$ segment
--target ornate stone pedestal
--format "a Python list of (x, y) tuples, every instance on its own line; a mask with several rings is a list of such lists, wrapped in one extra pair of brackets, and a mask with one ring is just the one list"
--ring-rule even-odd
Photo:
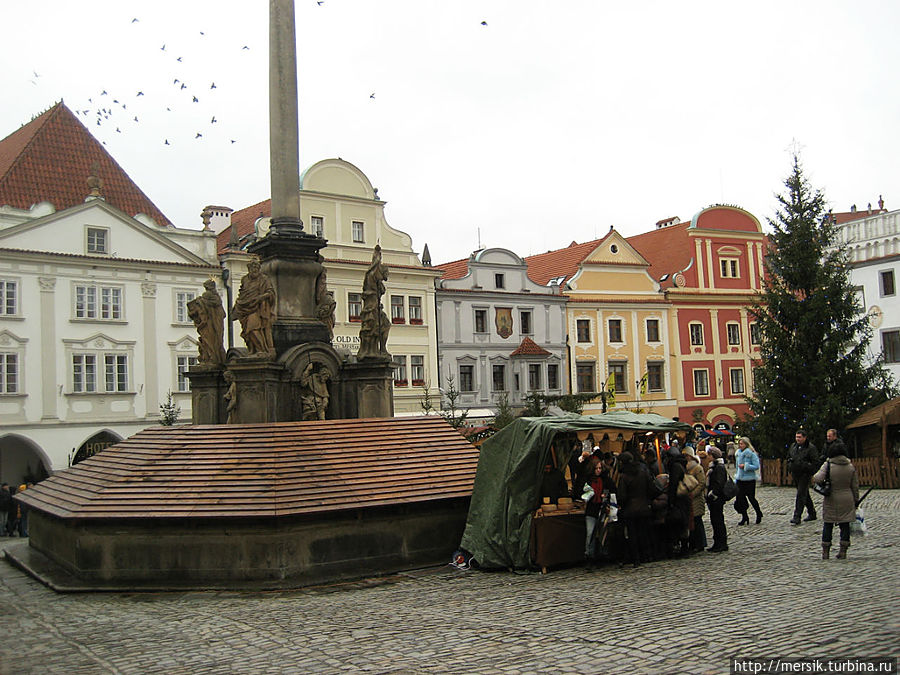
[(388, 358), (366, 359), (353, 363), (345, 363), (343, 367), (342, 396), (344, 407), (344, 417), (351, 418), (393, 417), (394, 412), (393, 408), (392, 385), (393, 370), (389, 356)]
[(231, 422), (238, 424), (277, 422), (291, 419), (292, 402), (287, 397), (283, 383), (285, 369), (282, 364), (246, 358), (229, 363), (228, 370), (233, 374), (236, 387), (236, 406)]
[(225, 411), (224, 396), (227, 389), (227, 385), (223, 377), (224, 368), (215, 366), (195, 366), (186, 373), (191, 382), (192, 404), (192, 424), (225, 424), (227, 415)]

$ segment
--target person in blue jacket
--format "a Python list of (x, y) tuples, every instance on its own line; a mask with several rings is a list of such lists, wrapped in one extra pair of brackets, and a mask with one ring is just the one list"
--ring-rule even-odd
[(763, 515), (755, 495), (756, 484), (761, 467), (759, 458), (748, 437), (740, 437), (738, 441), (738, 450), (735, 457), (735, 461), (737, 469), (736, 475), (737, 495), (734, 508), (742, 517), (739, 525), (749, 525), (748, 509), (751, 504), (756, 513), (756, 523), (760, 524)]

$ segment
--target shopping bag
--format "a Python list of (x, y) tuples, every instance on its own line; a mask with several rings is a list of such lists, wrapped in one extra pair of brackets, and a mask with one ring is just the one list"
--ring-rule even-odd
[(868, 533), (865, 517), (864, 507), (860, 505), (856, 510), (856, 516), (855, 520), (851, 522), (850, 527), (851, 533), (857, 535), (866, 536)]

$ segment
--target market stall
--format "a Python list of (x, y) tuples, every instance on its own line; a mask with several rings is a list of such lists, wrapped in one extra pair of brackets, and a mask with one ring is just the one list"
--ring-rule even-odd
[(657, 448), (669, 433), (684, 434), (691, 426), (654, 414), (613, 412), (600, 415), (552, 417), (520, 418), (484, 442), (481, 449), (466, 526), (460, 547), (469, 552), (481, 568), (542, 569), (583, 560), (585, 530), (583, 509), (577, 501), (573, 502), (569, 494), (543, 505), (542, 492), (546, 493), (548, 474), (557, 475), (556, 480), (565, 480), (570, 491), (572, 476), (565, 471), (584, 442), (595, 443), (615, 453), (628, 449)]

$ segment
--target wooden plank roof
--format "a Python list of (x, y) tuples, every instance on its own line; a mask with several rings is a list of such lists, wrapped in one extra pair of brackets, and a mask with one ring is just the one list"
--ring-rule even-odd
[(184, 518), (265, 517), (299, 515), (471, 496), (479, 451), (439, 416), (240, 425), (191, 425), (151, 427), (64, 471), (58, 473), (21, 494), (20, 499), (31, 508), (62, 518)]

